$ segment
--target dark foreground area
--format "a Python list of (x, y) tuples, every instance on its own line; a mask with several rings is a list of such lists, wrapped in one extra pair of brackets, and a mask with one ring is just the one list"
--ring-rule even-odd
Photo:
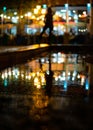
[(92, 98), (88, 97), (72, 96), (61, 96), (63, 95), (57, 96), (56, 95), (49, 97), (46, 95), (45, 95), (43, 91), (38, 90), (31, 94), (23, 94), (25, 95), (9, 94), (6, 93), (2, 94), (1, 92), (0, 97), (0, 130), (8, 130), (6, 129), (13, 130), (58, 130), (89, 130), (93, 128), (93, 104)]
[(90, 35), (90, 33), (87, 33), (83, 34), (83, 33), (76, 35), (68, 33), (66, 33), (63, 35), (56, 35), (52, 34), (51, 38), (49, 39), (48, 35), (42, 37), (41, 41), (40, 39), (40, 35), (39, 34), (37, 35), (26, 35), (18, 34), (15, 36), (6, 34), (5, 32), (2, 37), (1, 35), (0, 38), (0, 46), (3, 46), (1, 45), (5, 46), (8, 45), (6, 46), (11, 46), (15, 45), (13, 46), (18, 45), (16, 46), (25, 45), (30, 45), (43, 43), (60, 44), (69, 44), (67, 43), (72, 44), (92, 44), (93, 39), (93, 35)]

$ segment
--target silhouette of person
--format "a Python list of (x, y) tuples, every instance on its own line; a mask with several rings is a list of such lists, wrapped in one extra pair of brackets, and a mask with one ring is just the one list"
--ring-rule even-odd
[(53, 70), (52, 72), (50, 69), (49, 74), (45, 73), (46, 83), (46, 94), (49, 96), (51, 96), (52, 83), (53, 79), (53, 73), (54, 75)]
[(44, 24), (43, 30), (40, 35), (40, 39), (41, 39), (43, 34), (46, 30), (47, 29), (49, 28), (49, 36), (50, 38), (53, 30), (53, 15), (51, 7), (48, 7), (47, 12), (44, 19), (45, 26)]

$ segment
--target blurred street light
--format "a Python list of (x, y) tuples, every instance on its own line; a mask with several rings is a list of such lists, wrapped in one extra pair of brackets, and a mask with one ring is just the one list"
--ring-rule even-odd
[(93, 35), (93, 1), (91, 0), (90, 1), (91, 8), (90, 13), (90, 19), (89, 23), (90, 25), (89, 24), (90, 28), (90, 34)]
[(1, 31), (1, 35), (3, 35), (3, 28), (4, 16), (5, 15), (1, 14), (1, 27), (2, 25)]
[(68, 32), (68, 28), (69, 18), (68, 10), (69, 11), (68, 9), (69, 5), (68, 4), (68, 0), (66, 4), (65, 3), (66, 15), (66, 32)]

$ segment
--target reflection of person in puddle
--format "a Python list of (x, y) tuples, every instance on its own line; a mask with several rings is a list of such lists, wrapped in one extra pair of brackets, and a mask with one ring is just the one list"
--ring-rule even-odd
[(43, 34), (46, 30), (47, 29), (49, 28), (49, 39), (51, 36), (51, 34), (53, 30), (53, 16), (52, 9), (49, 7), (48, 6), (47, 12), (45, 16), (44, 23), (45, 21), (45, 27), (44, 25), (43, 30), (40, 35), (40, 39), (41, 39)]
[(49, 74), (46, 73), (45, 75), (46, 81), (46, 94), (49, 96), (51, 96), (52, 83), (53, 79), (53, 71), (49, 71)]

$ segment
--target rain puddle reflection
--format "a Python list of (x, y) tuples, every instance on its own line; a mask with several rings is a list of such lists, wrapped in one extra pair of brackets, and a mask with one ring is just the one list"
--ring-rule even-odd
[[(47, 87), (49, 90), (48, 85), (49, 87), (50, 85), (52, 94), (59, 94), (59, 90), (60, 92), (60, 94), (65, 92), (68, 91), (70, 92), (70, 90), (75, 89), (75, 91), (88, 91), (89, 89), (89, 85), (87, 67), (87, 63), (84, 61), (85, 57), (85, 56), (74, 54), (65, 54), (61, 52), (57, 52), (59, 53), (55, 53), (51, 54), (51, 59), (50, 61), (49, 56), (44, 57), (34, 60), (30, 61), (25, 64), (21, 65), (17, 65), (13, 67), (5, 69), (0, 72), (0, 85), (1, 87), (0, 92), (1, 94), (5, 93), (12, 94), (32, 94), (34, 89), (39, 89), (44, 91)], [(51, 67), (51, 74), (50, 71), (50, 65)]]

